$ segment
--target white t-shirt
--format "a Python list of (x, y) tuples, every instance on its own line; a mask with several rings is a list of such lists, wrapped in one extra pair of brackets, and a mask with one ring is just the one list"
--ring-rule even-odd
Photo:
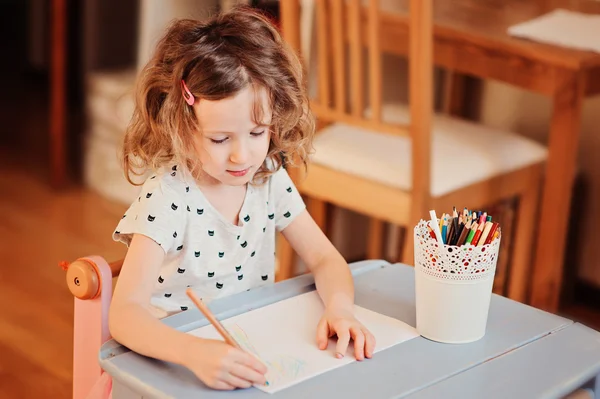
[(188, 172), (184, 169), (172, 166), (147, 179), (143, 185), (138, 199), (134, 201), (118, 224), (113, 234), (113, 239), (129, 245), (133, 234), (142, 234), (152, 239), (162, 247), (166, 255), (155, 282), (151, 302), (159, 317), (187, 309), (193, 305), (185, 293), (186, 287), (192, 287), (198, 296), (207, 302), (213, 299), (229, 295), (274, 282), (275, 239), (277, 231), (283, 230), (306, 206), (285, 169), (278, 170), (262, 186), (249, 184), (239, 216), (239, 224), (235, 225), (228, 221), (211, 205)]

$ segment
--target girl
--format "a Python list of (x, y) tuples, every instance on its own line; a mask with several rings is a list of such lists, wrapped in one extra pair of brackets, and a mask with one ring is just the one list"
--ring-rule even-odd
[(303, 201), (283, 166), (294, 161), (306, 165), (315, 127), (310, 115), (299, 61), (266, 18), (248, 9), (236, 9), (205, 22), (182, 20), (174, 22), (159, 43), (155, 54), (140, 75), (135, 111), (124, 141), (123, 160), (128, 179), (133, 184), (132, 176), (151, 171), (139, 195), (115, 228), (114, 239), (127, 244), (128, 250), (111, 305), (109, 323), (111, 334), (120, 343), (141, 354), (187, 366), (206, 384), (214, 389), (231, 389), (265, 383), (265, 366), (250, 355), (220, 341), (200, 339), (165, 326), (159, 319), (175, 312), (184, 311), (193, 306), (184, 293), (186, 287), (192, 287), (205, 302), (274, 282), (275, 233), (280, 230), (314, 275), (325, 310), (317, 329), (316, 343), (320, 349), (326, 349), (329, 336), (337, 335), (336, 357), (342, 357), (352, 338), (356, 359), (371, 358), (374, 348), (374, 337), (353, 315), (353, 282), (348, 266), (306, 211)]

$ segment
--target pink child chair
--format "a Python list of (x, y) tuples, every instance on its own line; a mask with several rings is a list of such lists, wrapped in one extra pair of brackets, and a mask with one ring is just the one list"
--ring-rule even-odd
[(112, 295), (112, 278), (118, 276), (123, 262), (122, 260), (110, 264), (100, 256), (91, 256), (78, 259), (71, 263), (61, 262), (61, 266), (66, 272), (67, 285), (74, 297), (74, 333), (73, 356), (73, 399), (104, 399), (111, 398), (112, 382), (110, 376), (101, 369), (98, 362), (98, 356), (101, 345), (109, 339), (108, 318), (109, 307)]

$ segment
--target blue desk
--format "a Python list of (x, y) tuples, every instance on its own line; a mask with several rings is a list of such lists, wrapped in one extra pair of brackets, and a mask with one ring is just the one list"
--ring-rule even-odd
[[(101, 367), (113, 377), (113, 399), (146, 398), (266, 398), (272, 396), (280, 398), (314, 398), (319, 397), (342, 398), (438, 398), (443, 397), (482, 398), (559, 397), (580, 387), (593, 384), (600, 369), (600, 334), (568, 320), (504, 298), (494, 294), (491, 303), (486, 337), (474, 343), (459, 345), (441, 344), (418, 337), (376, 354), (375, 358), (362, 362), (356, 362), (331, 371), (272, 395), (253, 388), (228, 392), (214, 391), (206, 388), (193, 374), (183, 367), (143, 357), (109, 340), (99, 354)], [(414, 272), (412, 267), (380, 261), (367, 261), (351, 264), (355, 282), (357, 304), (415, 326)], [(213, 302), (211, 306), (219, 318), (223, 319), (315, 289), (312, 276), (305, 275), (296, 278)], [(182, 331), (189, 331), (208, 324), (199, 311), (190, 310), (168, 318), (164, 322)]]

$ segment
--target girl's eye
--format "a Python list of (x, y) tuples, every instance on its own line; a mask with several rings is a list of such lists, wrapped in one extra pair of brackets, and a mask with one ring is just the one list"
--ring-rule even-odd
[(251, 132), (251, 135), (255, 137), (260, 136), (265, 132), (264, 129), (263, 131), (257, 132)]
[(215, 139), (210, 139), (213, 143), (218, 144), (220, 144), (226, 141), (227, 139), (228, 138), (224, 138), (219, 140)]

